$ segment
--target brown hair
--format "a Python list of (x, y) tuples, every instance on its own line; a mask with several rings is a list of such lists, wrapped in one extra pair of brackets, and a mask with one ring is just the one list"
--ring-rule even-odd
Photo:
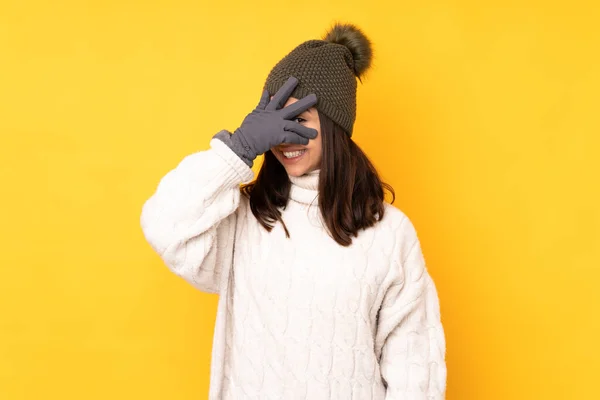
[[(318, 203), (323, 219), (331, 237), (342, 246), (349, 246), (352, 242), (352, 236), (357, 237), (360, 230), (370, 227), (384, 217), (384, 190), (391, 192), (393, 204), (395, 197), (394, 189), (389, 185), (382, 182), (375, 168), (363, 151), (351, 139), (340, 126), (324, 115), (319, 113), (322, 141), (322, 157), (319, 178), (319, 189)], [(285, 208), (288, 202), (291, 184), (285, 168), (269, 150), (265, 155), (264, 160), (256, 180), (242, 187), (242, 193), (249, 198), (251, 211), (263, 227), (270, 231), (277, 221), (281, 222), (288, 238), (289, 233), (281, 216), (280, 208)]]

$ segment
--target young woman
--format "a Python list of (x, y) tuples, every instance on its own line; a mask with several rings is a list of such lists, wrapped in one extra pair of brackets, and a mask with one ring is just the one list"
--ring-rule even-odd
[[(269, 74), (261, 101), (233, 134), (223, 130), (212, 138), (209, 149), (188, 156), (162, 179), (154, 195), (144, 205), (141, 222), (145, 237), (171, 270), (202, 291), (220, 294), (213, 345), (210, 399), (358, 399), (363, 400), (444, 399), (446, 382), (445, 342), (435, 285), (427, 271), (415, 229), (404, 213), (383, 201), (385, 188), (372, 164), (351, 138), (356, 110), (356, 82), (371, 64), (371, 42), (353, 25), (335, 25), (322, 40), (307, 40), (282, 59)], [(264, 154), (264, 162), (255, 181), (250, 167), (259, 154)]]

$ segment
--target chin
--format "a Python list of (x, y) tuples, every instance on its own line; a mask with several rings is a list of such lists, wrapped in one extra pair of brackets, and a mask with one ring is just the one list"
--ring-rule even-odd
[(295, 177), (299, 177), (309, 172), (308, 168), (296, 165), (294, 166), (284, 166), (288, 175)]
[(309, 150), (301, 156), (296, 159), (287, 159), (279, 150), (274, 150), (273, 152), (278, 161), (283, 165), (288, 175), (295, 177), (301, 176), (310, 172), (311, 170), (310, 159), (311, 161)]

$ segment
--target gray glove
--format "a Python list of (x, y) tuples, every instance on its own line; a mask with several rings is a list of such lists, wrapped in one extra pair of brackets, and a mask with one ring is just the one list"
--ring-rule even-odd
[(265, 90), (256, 109), (246, 116), (241, 125), (232, 135), (225, 131), (219, 132), (215, 137), (229, 146), (244, 162), (251, 167), (255, 158), (259, 155), (280, 144), (285, 143), (307, 145), (310, 139), (316, 138), (318, 133), (315, 129), (308, 128), (292, 120), (317, 103), (316, 95), (311, 94), (286, 107), (282, 108), (298, 84), (298, 80), (291, 76), (269, 102), (270, 94)]

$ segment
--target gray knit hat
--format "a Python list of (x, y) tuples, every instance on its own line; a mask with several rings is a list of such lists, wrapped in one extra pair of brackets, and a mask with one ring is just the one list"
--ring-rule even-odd
[(372, 56), (371, 43), (361, 30), (352, 24), (336, 24), (327, 32), (322, 40), (309, 40), (299, 45), (275, 65), (266, 79), (265, 89), (273, 96), (291, 75), (297, 78), (299, 83), (291, 96), (300, 99), (311, 93), (316, 94), (318, 101), (315, 107), (340, 126), (351, 136), (356, 115), (356, 78), (360, 79), (371, 64)]

